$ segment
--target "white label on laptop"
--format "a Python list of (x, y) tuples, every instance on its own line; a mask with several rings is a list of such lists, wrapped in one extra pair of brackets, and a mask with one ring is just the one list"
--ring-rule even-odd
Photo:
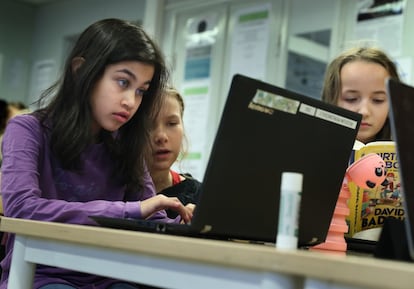
[(316, 110), (316, 108), (312, 106), (302, 103), (300, 106), (299, 111), (305, 114), (307, 114), (311, 116), (315, 116)]
[[(296, 100), (291, 99), (265, 91), (258, 89), (254, 97), (250, 103), (249, 106), (250, 109), (261, 111), (269, 114), (273, 114), (273, 109), (293, 114), (297, 113), (300, 102)], [(254, 105), (258, 104), (262, 106)], [(260, 107), (264, 106), (268, 108)]]
[(324, 110), (313, 107), (304, 103), (301, 103), (299, 110), (302, 113), (332, 122), (349, 128), (354, 129), (356, 128), (357, 122), (355, 121)]

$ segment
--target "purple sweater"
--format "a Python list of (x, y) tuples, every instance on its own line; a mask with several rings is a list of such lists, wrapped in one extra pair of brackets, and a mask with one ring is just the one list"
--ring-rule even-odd
[[(8, 124), (4, 135), (2, 148), (3, 154), (1, 189), (5, 216), (18, 218), (76, 224), (97, 225), (87, 216), (92, 215), (103, 215), (111, 217), (132, 218), (140, 218), (141, 214), (138, 194), (126, 197), (124, 192), (125, 185), (111, 175), (112, 163), (103, 144), (94, 144), (87, 148), (82, 155), (82, 159), (84, 166), (81, 173), (76, 173), (62, 169), (49, 147), (49, 138), (50, 130), (44, 126), (32, 115), (20, 115), (12, 119)], [(104, 289), (116, 280), (57, 268), (38, 265), (35, 274), (34, 289), (49, 283), (61, 283), (84, 289), (89, 288)], [(6, 289), (14, 238), (11, 233), (6, 244), (6, 256), (2, 263), (3, 273), (1, 278), (0, 289)], [(141, 200), (154, 196), (155, 190), (148, 171), (145, 176), (145, 184)], [(159, 211), (150, 218), (157, 219), (164, 219), (168, 222), (173, 221), (166, 218), (166, 211)], [(123, 201), (127, 197), (128, 201)]]

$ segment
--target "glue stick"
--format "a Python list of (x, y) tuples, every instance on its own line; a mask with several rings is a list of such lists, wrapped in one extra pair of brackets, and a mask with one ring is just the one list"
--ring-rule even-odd
[(299, 213), (302, 189), (303, 177), (302, 173), (292, 172), (283, 172), (281, 178), (280, 200), (278, 225), (276, 241), (276, 247), (279, 249), (297, 249), (298, 241)]

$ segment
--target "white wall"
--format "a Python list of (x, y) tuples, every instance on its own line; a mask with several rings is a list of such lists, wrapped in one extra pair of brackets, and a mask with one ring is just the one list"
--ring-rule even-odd
[(35, 25), (34, 37), (33, 56), (33, 60), (46, 59), (52, 57), (60, 62), (62, 59), (63, 40), (65, 37), (77, 35), (92, 23), (100, 19), (112, 17), (135, 21), (139, 20), (142, 21), (144, 17), (145, 6), (146, 0), (67, 0), (57, 2), (54, 4), (43, 6), (37, 10)]
[[(34, 25), (33, 41), (32, 66), (40, 61), (53, 60), (54, 64), (51, 68), (51, 80), (58, 77), (65, 60), (65, 54), (67, 51), (67, 38), (76, 36), (92, 23), (100, 19), (107, 18), (120, 18), (132, 21), (138, 21), (143, 22), (146, 0), (64, 0), (48, 5), (42, 6), (36, 10), (36, 17)], [(38, 94), (38, 90), (35, 89), (37, 79), (33, 77), (29, 89), (29, 94)], [(29, 95), (30, 100), (36, 99), (37, 95)]]
[(18, 100), (30, 104), (34, 97), (29, 95), (33, 89), (33, 81), (37, 80), (33, 74), (33, 65), (41, 61), (48, 61), (54, 63), (48, 76), (52, 82), (58, 77), (65, 58), (67, 39), (77, 35), (93, 22), (100, 19), (112, 17), (135, 21), (143, 22), (147, 0), (63, 0), (37, 7), (23, 4), (13, 0), (0, 0), (0, 53), (2, 57), (2, 62), (0, 84), (0, 96), (9, 100)]
[(25, 5), (13, 0), (0, 0), (0, 53), (2, 61), (0, 61), (0, 98), (17, 101), (25, 101), (27, 86), (29, 79), (30, 64), (33, 29), (33, 25), (35, 14), (35, 8)]

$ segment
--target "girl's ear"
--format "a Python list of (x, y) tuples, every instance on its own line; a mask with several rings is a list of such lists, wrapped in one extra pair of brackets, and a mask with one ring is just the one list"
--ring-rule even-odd
[(80, 66), (85, 62), (85, 59), (82, 57), (74, 57), (72, 60), (72, 73), (75, 73)]

